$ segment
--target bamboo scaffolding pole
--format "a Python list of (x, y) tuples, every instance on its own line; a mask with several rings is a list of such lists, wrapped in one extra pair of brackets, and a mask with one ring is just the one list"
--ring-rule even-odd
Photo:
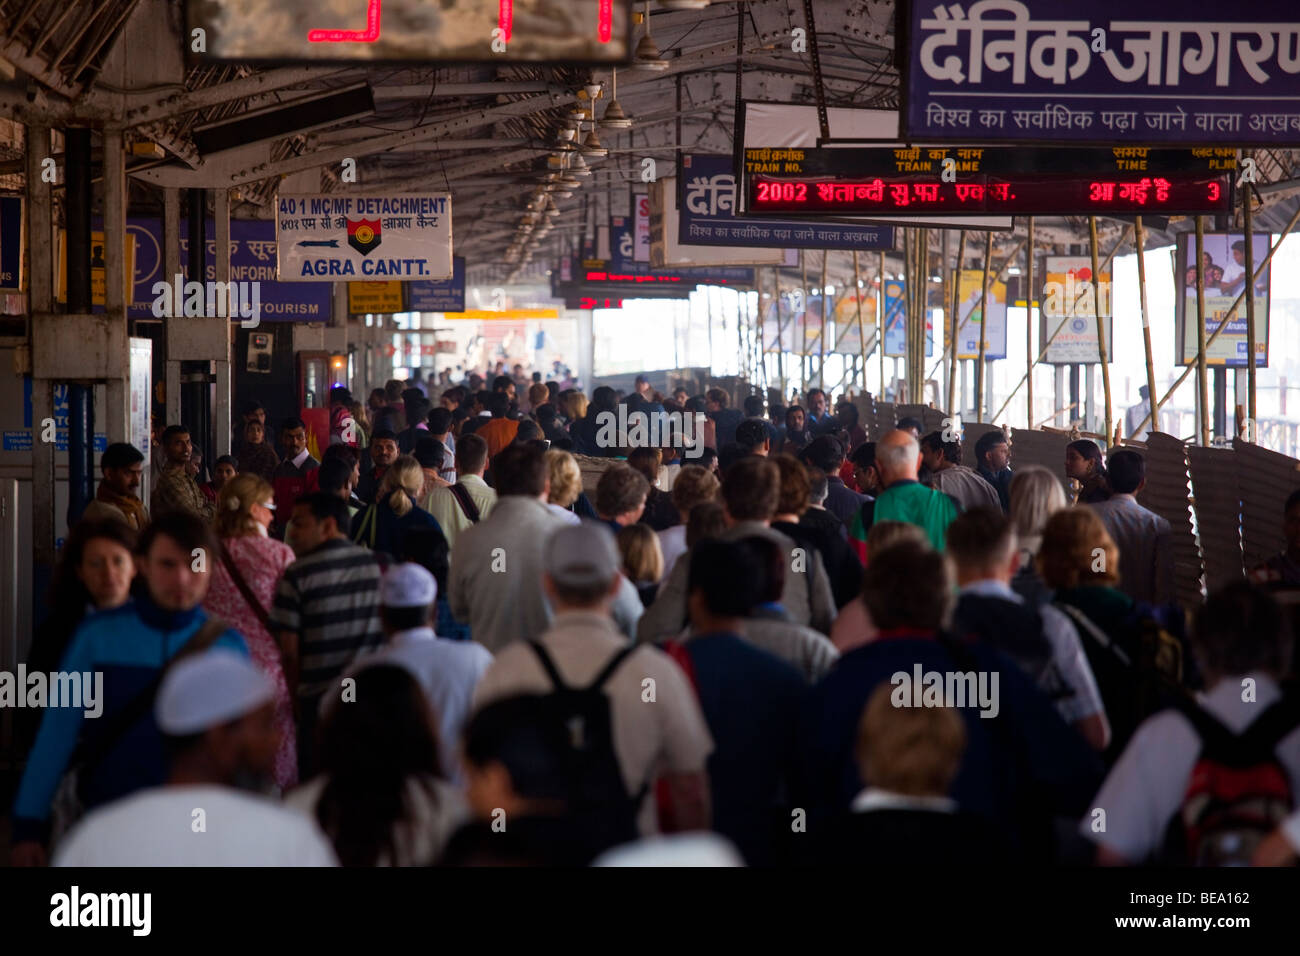
[(1098, 351), (1101, 365), (1104, 401), (1104, 433), (1108, 447), (1113, 443), (1112, 408), (1109, 368), (1109, 359), (1105, 331), (1105, 324), (1100, 313), (1100, 296), (1099, 292), (1100, 276), (1098, 258), (1096, 216), (1090, 216), (1089, 221), (1092, 274), (1093, 310), (1098, 332)]
[(861, 372), (860, 390), (865, 394), (866, 390), (867, 349), (862, 314), (862, 301), (863, 289), (861, 285), (859, 265), (859, 256), (856, 248), (853, 252), (853, 270), (854, 292), (856, 299), (857, 320), (862, 367)]
[(956, 414), (955, 404), (956, 384), (958, 373), (957, 356), (959, 291), (963, 265), (965, 245), (965, 230), (959, 230), (958, 251), (953, 276), (951, 292), (951, 312), (949, 318), (949, 345), (948, 350), (949, 372), (947, 403), (947, 411), (950, 416)]
[[(1135, 218), (1135, 234), (1141, 315), (1147, 376), (1148, 398), (1149, 405), (1155, 401), (1156, 393), (1155, 377), (1149, 319), (1144, 251), (1145, 235), (1141, 216)], [(1158, 427), (1153, 427), (1151, 431), (1159, 431)]]
[[(1243, 291), (1247, 292), (1246, 303), (1247, 348), (1247, 399), (1249, 424), (1245, 438), (1249, 442), (1257, 442), (1256, 395), (1256, 336), (1254, 283), (1252, 282)], [(1245, 237), (1244, 263), (1247, 275), (1253, 275), (1253, 213), (1250, 183), (1243, 183), (1243, 220)]]
[[(1015, 395), (1026, 382), (1034, 367), (1042, 362), (1055, 338), (1070, 320), (1077, 305), (1082, 298), (1081, 293), (1071, 308), (1067, 310), (1061, 321), (1042, 345), (1037, 357), (1021, 379), (1011, 391), (1007, 398), (991, 420), (996, 421), (1013, 399)], [(1130, 227), (1127, 226), (1099, 268), (1103, 270), (1108, 268), (1121, 245), (1127, 240)]]
[(826, 351), (826, 340), (830, 319), (830, 308), (829, 297), (827, 293), (828, 271), (828, 251), (823, 249), (820, 298), (821, 304), (821, 324), (818, 338), (819, 348), (819, 361), (817, 375), (817, 388), (824, 390), (824, 368)]
[[(776, 312), (777, 324), (777, 334), (775, 344), (775, 350), (777, 357), (777, 376), (783, 403), (785, 401), (786, 385), (784, 354), (784, 327), (780, 301), (780, 279), (778, 267), (773, 267), (773, 306)], [(760, 302), (760, 324), (762, 321), (762, 307)]]
[(885, 355), (885, 279), (886, 253), (882, 250), (880, 254), (878, 304), (878, 339), (880, 378), (880, 389), (878, 400), (884, 401), (886, 388)]
[(1207, 361), (1207, 347), (1205, 317), (1203, 244), (1204, 240), (1204, 218), (1198, 215), (1195, 219), (1196, 284), (1197, 296), (1197, 340), (1198, 344), (1197, 365), (1199, 405), (1198, 433), (1200, 443), (1203, 447), (1210, 445), (1209, 428), (1209, 407)]
[(800, 255), (801, 278), (800, 301), (803, 316), (801, 337), (800, 368), (800, 388), (801, 400), (806, 402), (808, 382), (808, 355), (807, 332), (809, 302), (808, 297), (806, 256), (802, 249)]
[[(1035, 296), (1034, 275), (1034, 235), (1035, 229), (1034, 216), (1029, 216), (1027, 226), (1026, 327), (1026, 353), (1027, 369), (1033, 369), (1033, 337), (1034, 321), (1033, 317)], [(1030, 373), (1027, 378), (1027, 424), (1029, 429), (1033, 429), (1034, 398), (1033, 391), (1033, 377)]]
[(991, 267), (992, 245), (992, 231), (986, 232), (986, 244), (984, 262), (981, 307), (981, 327), (975, 383), (975, 415), (977, 424), (983, 422), (983, 392), (985, 376), (985, 360), (987, 344), (987, 332), (989, 321), (989, 275)]

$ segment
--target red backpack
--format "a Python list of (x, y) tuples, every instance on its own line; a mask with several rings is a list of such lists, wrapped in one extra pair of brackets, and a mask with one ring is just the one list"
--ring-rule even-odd
[(1249, 865), (1256, 848), (1297, 806), (1288, 773), (1275, 754), (1278, 743), (1300, 725), (1300, 710), (1292, 699), (1285, 698), (1272, 705), (1238, 735), (1194, 703), (1180, 708), (1195, 728), (1202, 745), (1171, 834), (1171, 861), (1197, 866)]

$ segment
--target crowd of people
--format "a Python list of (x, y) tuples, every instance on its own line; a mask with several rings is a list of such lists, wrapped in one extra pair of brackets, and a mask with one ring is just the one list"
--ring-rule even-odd
[[(1242, 580), (1187, 608), (1174, 599), (1169, 524), (1137, 502), (1147, 477), (1141, 451), (1075, 440), (1064, 449), (1063, 475), (1033, 465), (1014, 469), (1005, 433), (984, 434), (965, 463), (961, 441), (908, 419), (869, 442), (853, 402), (813, 388), (789, 407), (717, 390), (659, 392), (642, 376), (631, 393), (521, 377), (519, 368), (490, 381), (389, 382), (362, 405), (343, 387), (330, 392), (330, 441), (316, 461), (301, 418), (269, 428), (260, 403), (245, 404), (234, 450), (203, 477), (186, 427), (167, 426), (148, 507), (139, 497), (145, 455), (128, 444), (107, 447), (97, 494), (63, 545), (48, 613), (32, 640), (29, 670), (103, 673), (103, 715), (52, 706), (22, 730), (28, 757), (13, 810), (13, 862), (31, 865), (577, 865), (627, 861), (806, 866), (928, 860), (1043, 864), (1290, 863), (1300, 847), (1300, 712), (1292, 697), (1291, 626), (1275, 591), (1300, 584), (1300, 490), (1284, 506), (1288, 549)], [(669, 431), (653, 447), (611, 444), (599, 417), (618, 409), (703, 415), (702, 448)]]

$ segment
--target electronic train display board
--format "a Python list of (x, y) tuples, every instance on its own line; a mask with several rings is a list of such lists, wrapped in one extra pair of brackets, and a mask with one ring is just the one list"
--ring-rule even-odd
[(931, 212), (953, 215), (1215, 215), (1229, 212), (1236, 152), (1220, 147), (1176, 149), (1133, 146), (1086, 148), (864, 146), (826, 146), (819, 148), (745, 148), (742, 172), (746, 215), (811, 217), (916, 215)]

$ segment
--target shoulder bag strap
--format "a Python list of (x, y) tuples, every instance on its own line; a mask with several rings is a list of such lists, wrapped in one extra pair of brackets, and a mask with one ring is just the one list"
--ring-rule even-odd
[(450, 486), (450, 491), (465, 515), (472, 524), (477, 524), (481, 517), (480, 510), (463, 484), (459, 482)]
[(1122, 662), (1126, 666), (1132, 667), (1133, 663), (1126, 652), (1118, 645), (1111, 640), (1105, 632), (1096, 625), (1082, 612), (1068, 603), (1058, 603), (1058, 607), (1069, 615), (1072, 620), (1084, 629), (1105, 649)]
[(219, 542), (221, 559), (226, 570), (247, 604), (253, 611), (268, 634), (272, 634), (268, 611), (259, 602), (231, 557), (224, 540)]

